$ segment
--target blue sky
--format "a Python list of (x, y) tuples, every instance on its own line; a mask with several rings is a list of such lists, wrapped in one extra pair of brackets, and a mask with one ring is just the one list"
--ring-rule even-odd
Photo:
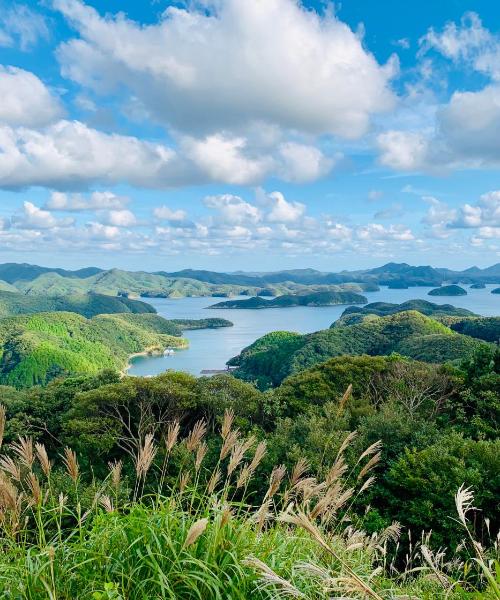
[(189, 2), (102, 0), (0, 1), (0, 259), (70, 267), (90, 265), (148, 270), (193, 267), (222, 270), (309, 267), (331, 270), (371, 267), (391, 260), (451, 267), (485, 266), (500, 261), (500, 7), (489, 0), (448, 0), (405, 3), (394, 0), (354, 0), (336, 3), (284, 0), (194, 0)]

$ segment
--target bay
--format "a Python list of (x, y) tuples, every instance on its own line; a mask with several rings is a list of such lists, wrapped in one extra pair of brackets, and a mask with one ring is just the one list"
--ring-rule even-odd
[[(206, 369), (224, 369), (226, 361), (263, 335), (272, 331), (286, 330), (301, 333), (308, 333), (328, 328), (342, 313), (347, 306), (277, 308), (260, 310), (244, 309), (206, 309), (221, 299), (204, 297), (199, 298), (166, 299), (162, 298), (146, 300), (157, 309), (157, 313), (168, 319), (198, 319), (210, 317), (219, 317), (227, 319), (234, 323), (234, 327), (215, 329), (207, 329), (186, 331), (184, 335), (190, 342), (189, 349), (175, 351), (172, 356), (141, 356), (133, 358), (128, 373), (135, 376), (156, 375), (168, 369), (185, 371), (195, 375)], [(500, 295), (491, 294), (491, 290), (498, 286), (490, 285), (483, 289), (476, 290), (467, 288), (468, 296), (446, 297), (429, 297), (428, 292), (433, 288), (423, 287), (401, 290), (393, 290), (383, 287), (380, 291), (364, 293), (370, 303), (380, 301), (398, 303), (413, 299), (424, 299), (439, 304), (450, 304), (467, 309), (484, 316), (495, 316), (500, 314)]]

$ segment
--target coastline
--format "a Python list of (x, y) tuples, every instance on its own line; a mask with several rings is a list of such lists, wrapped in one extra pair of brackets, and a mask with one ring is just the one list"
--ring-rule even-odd
[[(121, 377), (127, 376), (130, 369), (132, 365), (131, 362), (134, 358), (144, 356), (162, 356), (166, 349), (173, 346), (169, 345), (162, 348), (156, 346), (147, 348), (145, 350), (128, 355), (126, 364), (119, 372)], [(184, 342), (175, 347), (175, 349), (187, 349), (189, 346), (189, 341), (185, 338), (181, 338)]]

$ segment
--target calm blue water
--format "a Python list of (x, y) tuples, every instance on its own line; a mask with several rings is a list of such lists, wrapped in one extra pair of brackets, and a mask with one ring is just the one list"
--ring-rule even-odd
[[(135, 357), (128, 374), (135, 375), (154, 375), (169, 369), (183, 370), (199, 376), (201, 369), (223, 369), (227, 360), (236, 355), (259, 337), (271, 331), (286, 330), (307, 333), (327, 328), (339, 317), (346, 307), (342, 306), (320, 307), (300, 307), (259, 310), (238, 310), (219, 309), (206, 310), (206, 307), (219, 301), (219, 298), (198, 298), (168, 299), (148, 299), (161, 316), (169, 319), (178, 318), (196, 319), (210, 317), (221, 317), (233, 322), (235, 326), (228, 328), (185, 331), (185, 337), (189, 339), (190, 345), (189, 349), (177, 351), (171, 356)], [(500, 315), (500, 295), (491, 294), (491, 289), (499, 286), (489, 285), (486, 289), (476, 290), (467, 289), (469, 295), (458, 297), (430, 297), (426, 294), (431, 288), (412, 288), (405, 290), (390, 290), (384, 287), (378, 292), (363, 293), (370, 302), (380, 301), (399, 303), (412, 299), (421, 298), (440, 304), (452, 304), (485, 316)]]

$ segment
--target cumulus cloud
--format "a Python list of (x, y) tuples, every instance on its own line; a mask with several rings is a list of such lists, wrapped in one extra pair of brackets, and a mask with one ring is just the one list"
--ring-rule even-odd
[(215, 196), (209, 196), (204, 199), (205, 206), (209, 208), (217, 210), (217, 221), (234, 225), (239, 225), (247, 223), (258, 223), (262, 218), (262, 214), (259, 208), (242, 199), (241, 197), (229, 194), (223, 194)]
[(491, 76), (496, 80), (500, 79), (500, 38), (494, 35), (484, 27), (479, 16), (473, 12), (464, 13), (459, 25), (449, 21), (441, 31), (436, 31), (433, 27), (420, 39), (421, 55), (427, 53), (431, 48), (456, 63), (462, 62), (474, 69)]
[(490, 81), (481, 89), (473, 91), (455, 91), (448, 102), (437, 109), (434, 121), (419, 129), (394, 129), (381, 133), (377, 138), (381, 163), (396, 170), (442, 172), (458, 169), (499, 168), (500, 164), (500, 36), (495, 36), (483, 27), (477, 15), (470, 13), (465, 15), (460, 24), (448, 23), (440, 33), (432, 29), (421, 40), (422, 54), (432, 49), (454, 62), (464, 64), (488, 77)]
[(392, 108), (394, 99), (388, 83), (398, 68), (394, 58), (382, 67), (364, 47), (361, 38), (329, 11), (323, 15), (307, 10), (294, 0), (271, 0), (251, 2), (244, 0), (225, 0), (209, 4), (189, 3), (187, 8), (168, 7), (157, 24), (144, 25), (128, 19), (122, 14), (103, 18), (92, 8), (77, 0), (54, 0), (53, 5), (61, 11), (80, 36), (61, 45), (58, 54), (64, 75), (101, 93), (109, 92), (119, 85), (125, 85), (156, 119), (184, 132), (211, 134), (224, 130), (235, 130), (254, 121), (265, 121), (286, 128), (314, 134), (331, 133), (351, 139), (363, 135), (367, 130), (371, 115)]
[(49, 200), (45, 204), (44, 208), (51, 211), (79, 212), (101, 210), (119, 210), (124, 208), (129, 202), (129, 198), (124, 196), (119, 196), (109, 191), (96, 191), (86, 196), (82, 194), (69, 194), (55, 191), (51, 193)]
[(153, 214), (156, 219), (160, 220), (164, 220), (172, 222), (180, 222), (185, 221), (187, 217), (187, 213), (184, 211), (179, 209), (175, 210), (168, 207), (164, 205), (157, 207), (153, 210)]
[(396, 241), (410, 241), (416, 238), (410, 229), (403, 225), (390, 225), (388, 228), (380, 224), (373, 223), (360, 227), (357, 231), (357, 236), (360, 240), (369, 241), (385, 241), (389, 240)]
[(247, 143), (246, 139), (241, 137), (229, 137), (219, 134), (214, 134), (203, 139), (187, 138), (182, 143), (184, 151), (197, 166), (213, 180), (222, 181), (233, 184), (246, 184), (259, 181), (272, 169), (273, 163), (271, 157), (252, 157), (245, 154)]
[(62, 109), (58, 99), (50, 92), (41, 80), (32, 73), (16, 67), (0, 65), (0, 124), (16, 126), (22, 125), (28, 127), (44, 125), (58, 118), (62, 114)]
[[(131, 210), (125, 209), (94, 210), (95, 214), (90, 221), (82, 221), (81, 217), (57, 219), (54, 212), (25, 201), (22, 210), (6, 220), (0, 231), (0, 248), (21, 249), (79, 252), (99, 251), (140, 253), (151, 252), (162, 254), (189, 253), (211, 255), (267, 251), (288, 256), (303, 254), (328, 255), (339, 252), (370, 253), (375, 249), (380, 255), (409, 247), (419, 241), (408, 227), (396, 223), (385, 226), (374, 223), (351, 225), (327, 215), (308, 215), (304, 204), (286, 199), (281, 192), (268, 193), (259, 189), (250, 201), (234, 195), (209, 196), (203, 200), (208, 212), (198, 216), (160, 205), (153, 213), (155, 220), (139, 222)], [(491, 229), (487, 235), (494, 236)]]
[(26, 4), (14, 4), (7, 6), (0, 4), (0, 46), (7, 47), (17, 47), (23, 51), (31, 50), (40, 40), (47, 40), (50, 36), (47, 24), (43, 16), (37, 12), (33, 11)]
[(500, 190), (495, 190), (482, 195), (476, 203), (465, 203), (457, 207), (453, 207), (433, 197), (423, 197), (430, 206), (422, 221), (429, 227), (429, 233), (430, 237), (448, 238), (454, 230), (472, 230), (473, 234), (469, 241), (475, 245), (480, 245), (480, 240), (496, 238), (500, 227)]
[(25, 201), (23, 204), (23, 209), (21, 214), (14, 215), (12, 218), (12, 225), (20, 229), (27, 229), (38, 230), (53, 229), (57, 227), (70, 227), (74, 222), (72, 218), (61, 219), (57, 219), (50, 213), (52, 212), (40, 208), (31, 202)]
[(123, 209), (121, 210), (112, 210), (101, 213), (100, 212), (101, 222), (109, 225), (119, 227), (129, 227), (133, 226), (137, 224), (137, 219), (133, 212), (127, 209)]
[(55, 188), (85, 186), (93, 182), (114, 183), (126, 182), (133, 185), (156, 186), (175, 184), (178, 177), (182, 177), (182, 170), (177, 173), (174, 151), (162, 145), (141, 141), (136, 138), (115, 134), (107, 134), (91, 128), (80, 122), (61, 120), (42, 130), (37, 130), (21, 127), (0, 126), (0, 187), (21, 187), (36, 185)]
[(292, 182), (306, 182), (315, 180), (329, 173), (335, 164), (343, 155), (337, 154), (334, 158), (325, 156), (322, 151), (314, 146), (293, 142), (285, 142), (280, 145), (279, 149), (279, 153), (282, 163), (280, 173), (283, 179)]
[(265, 196), (260, 200), (268, 207), (268, 211), (266, 215), (266, 219), (268, 222), (291, 223), (298, 221), (304, 214), (307, 207), (303, 204), (298, 202), (293, 202), (287, 201), (281, 192), (273, 192)]

